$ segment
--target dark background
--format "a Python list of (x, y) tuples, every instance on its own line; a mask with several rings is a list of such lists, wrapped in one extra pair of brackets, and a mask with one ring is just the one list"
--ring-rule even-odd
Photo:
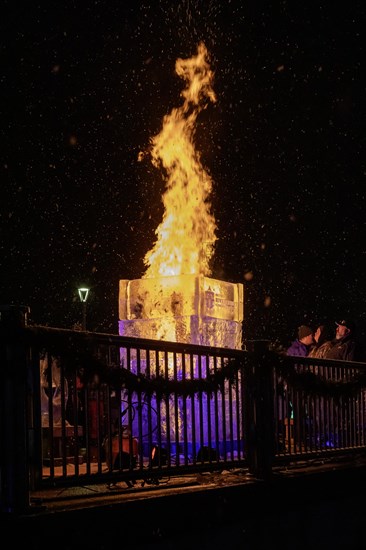
[(350, 315), (357, 323), (361, 339), (365, 334), (365, 304), (366, 56), (365, 39), (366, 9), (360, 0), (335, 6), (332, 2), (215, 2), (211, 1), (49, 2), (3, 1), (1, 20), (1, 110), (0, 303), (30, 305), (32, 323), (68, 328), (81, 321), (82, 311), (76, 288), (83, 284), (92, 288), (87, 305), (87, 329), (95, 331), (117, 333), (119, 279), (139, 279), (144, 272), (143, 258), (154, 242), (154, 232), (162, 218), (163, 175), (148, 160), (137, 162), (138, 153), (148, 148), (150, 139), (161, 130), (163, 116), (181, 104), (183, 83), (174, 72), (176, 58), (194, 56), (201, 39), (209, 50), (217, 100), (199, 115), (195, 142), (203, 164), (213, 179), (212, 209), (219, 227), (212, 277), (245, 284), (245, 338), (292, 339), (299, 324), (333, 320)]

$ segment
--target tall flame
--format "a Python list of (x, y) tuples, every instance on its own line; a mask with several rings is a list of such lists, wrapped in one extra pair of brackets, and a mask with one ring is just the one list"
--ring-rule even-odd
[(167, 175), (166, 190), (162, 198), (165, 209), (162, 221), (156, 230), (157, 239), (152, 249), (145, 255), (144, 263), (147, 267), (144, 278), (179, 275), (210, 275), (211, 271), (209, 264), (212, 257), (214, 244), (217, 238), (215, 234), (216, 226), (215, 220), (210, 211), (211, 206), (208, 199), (212, 189), (212, 179), (201, 165), (199, 153), (195, 150), (194, 143), (197, 116), (203, 108), (207, 108), (208, 100), (217, 101), (212, 86), (213, 74), (207, 61), (208, 51), (202, 42), (198, 47), (198, 54), (188, 59), (177, 59), (175, 69), (177, 74), (185, 80), (187, 84), (181, 95), (184, 99), (183, 105), (164, 117), (162, 131), (151, 140), (152, 146), (151, 153), (153, 166), (165, 168)]

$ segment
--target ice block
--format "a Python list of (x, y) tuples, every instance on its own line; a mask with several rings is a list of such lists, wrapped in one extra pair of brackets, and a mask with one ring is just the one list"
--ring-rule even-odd
[(190, 275), (163, 277), (151, 279), (120, 280), (119, 291), (119, 334), (136, 337), (230, 348), (235, 349), (241, 349), (242, 339), (242, 324), (244, 313), (244, 289), (241, 283), (231, 283), (202, 276)]

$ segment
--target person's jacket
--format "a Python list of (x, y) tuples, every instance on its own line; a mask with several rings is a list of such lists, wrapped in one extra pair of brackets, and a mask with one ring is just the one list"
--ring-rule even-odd
[(311, 349), (308, 355), (308, 357), (319, 358), (326, 358), (329, 350), (332, 347), (333, 343), (332, 341), (327, 341), (320, 345), (314, 345)]
[(356, 343), (354, 339), (352, 334), (347, 334), (344, 338), (340, 339), (336, 339), (332, 340), (330, 346), (323, 357), (327, 359), (332, 359), (350, 361), (356, 361)]
[(296, 339), (290, 346), (287, 350), (287, 355), (294, 356), (298, 356), (305, 357), (308, 355), (309, 347), (302, 343), (300, 340)]

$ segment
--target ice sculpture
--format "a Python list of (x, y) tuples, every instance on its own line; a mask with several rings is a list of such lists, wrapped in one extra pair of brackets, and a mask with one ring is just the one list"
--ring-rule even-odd
[(188, 275), (164, 277), (150, 279), (120, 280), (119, 291), (119, 331), (120, 335), (202, 345), (240, 349), (242, 345), (243, 297), (244, 292), (243, 285), (238, 283), (230, 283), (202, 276)]

